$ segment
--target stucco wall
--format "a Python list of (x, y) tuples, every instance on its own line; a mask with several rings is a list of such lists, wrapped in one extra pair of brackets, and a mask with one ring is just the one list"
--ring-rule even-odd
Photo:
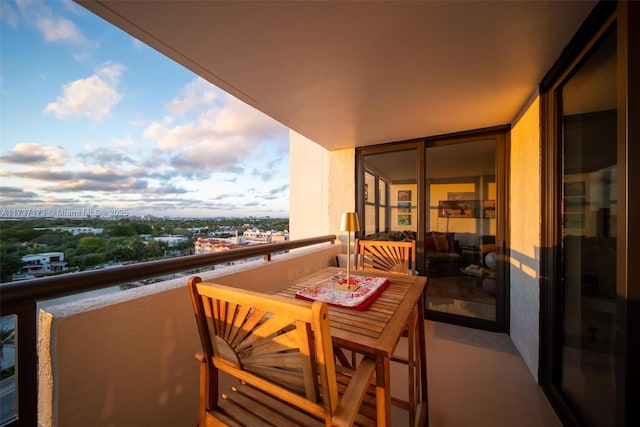
[(539, 97), (535, 96), (512, 127), (511, 134), (510, 187), (510, 228), (511, 232), (510, 263), (510, 334), (513, 342), (536, 380), (538, 376), (539, 350), (539, 317), (540, 305), (539, 301), (540, 245), (540, 169), (541, 165), (540, 138)]
[[(196, 426), (197, 418), (199, 365), (192, 356), (201, 349), (185, 277), (139, 288), (48, 307), (40, 312), (38, 356), (39, 360), (39, 425), (47, 427), (64, 426)], [(203, 278), (233, 286), (261, 291), (279, 288), (289, 282), (326, 266), (335, 264), (335, 255), (342, 251), (340, 245), (326, 244), (277, 256), (267, 263), (260, 261), (198, 274)]]
[(289, 155), (290, 159), (290, 183), (289, 232), (292, 240), (321, 235), (330, 234), (327, 215), (328, 205), (328, 186), (329, 152), (325, 149), (293, 131), (290, 131)]
[(314, 142), (290, 130), (290, 235), (292, 240), (321, 235), (332, 234), (338, 235), (341, 241), (346, 242), (346, 234), (340, 232), (339, 227), (342, 212), (355, 210), (355, 149), (329, 151)]

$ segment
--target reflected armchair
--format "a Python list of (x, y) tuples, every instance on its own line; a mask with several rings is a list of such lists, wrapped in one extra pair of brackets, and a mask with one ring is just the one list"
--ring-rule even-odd
[(425, 237), (425, 256), (426, 276), (430, 277), (451, 275), (459, 273), (461, 265), (461, 257), (456, 244), (453, 233), (442, 233), (430, 232)]

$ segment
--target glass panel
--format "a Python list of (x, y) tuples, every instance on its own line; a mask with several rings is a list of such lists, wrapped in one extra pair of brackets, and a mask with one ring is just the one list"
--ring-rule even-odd
[(389, 231), (389, 224), (387, 218), (387, 210), (388, 206), (387, 191), (388, 184), (386, 180), (381, 179), (379, 183), (379, 198), (380, 202), (378, 212), (379, 230)]
[[(417, 170), (417, 153), (415, 149), (364, 155), (365, 183), (365, 204), (364, 221), (366, 225), (363, 235), (366, 239), (385, 240), (393, 240), (416, 239), (416, 234), (418, 217)], [(377, 188), (377, 192), (371, 190)], [(375, 198), (371, 200), (374, 193)]]
[(15, 331), (15, 316), (2, 316), (0, 319), (0, 412), (0, 425), (3, 425), (17, 416), (16, 410), (17, 408), (16, 404), (17, 400), (16, 387), (17, 378), (15, 374), (15, 367), (16, 351), (15, 346), (16, 342)]
[(376, 178), (374, 174), (367, 171), (365, 171), (364, 202), (365, 200), (364, 227), (362, 231), (363, 235), (375, 233), (377, 224), (375, 215), (377, 203), (376, 192)]
[(376, 207), (373, 205), (366, 205), (365, 208), (365, 221), (364, 219), (365, 226), (361, 233), (364, 235), (368, 235), (376, 233)]
[(430, 278), (427, 290), (427, 309), (457, 315), (496, 321), (496, 315), (496, 186), (495, 178), (496, 148), (495, 138), (451, 145), (430, 147), (426, 149), (427, 197), (429, 209), (427, 216), (425, 243), (425, 257), (426, 275)]
[(609, 426), (615, 418), (615, 389), (614, 360), (616, 309), (616, 235), (617, 207), (616, 184), (617, 180), (616, 89), (616, 52), (614, 32), (604, 41), (562, 88), (563, 120), (563, 231), (563, 342), (561, 358), (561, 385), (565, 393), (576, 405), (587, 420), (587, 424), (595, 426)]

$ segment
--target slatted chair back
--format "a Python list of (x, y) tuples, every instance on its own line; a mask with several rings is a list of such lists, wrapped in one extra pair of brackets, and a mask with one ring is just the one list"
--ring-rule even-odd
[(366, 240), (356, 239), (355, 248), (356, 269), (374, 271), (383, 271), (398, 274), (412, 274), (415, 269), (416, 263), (416, 250), (415, 241), (388, 241)]
[[(232, 420), (242, 420), (252, 426), (264, 422), (253, 417), (273, 418), (272, 425), (314, 425), (318, 420), (306, 419), (310, 416), (320, 420), (320, 425), (330, 426), (340, 403), (327, 306), (324, 302), (310, 302), (263, 294), (202, 281), (196, 277), (190, 279), (189, 286), (203, 349), (201, 377), (200, 425), (209, 425), (213, 420), (233, 425)], [(250, 387), (233, 399), (218, 398), (218, 370), (235, 377)], [(284, 404), (288, 404), (280, 414), (261, 414), (267, 407)], [(349, 404), (360, 406), (363, 396)], [(300, 411), (307, 415), (300, 418)]]

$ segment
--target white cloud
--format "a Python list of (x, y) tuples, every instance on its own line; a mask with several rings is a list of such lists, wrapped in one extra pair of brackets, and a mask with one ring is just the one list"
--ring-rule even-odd
[(266, 115), (234, 97), (228, 96), (228, 101), (224, 108), (218, 111), (210, 110), (205, 114), (212, 114), (215, 116), (203, 118), (203, 121), (210, 119), (214, 128), (219, 132), (229, 134), (241, 134), (258, 138), (267, 138), (271, 136), (275, 133), (282, 133), (287, 131), (285, 127)]
[(84, 43), (86, 40), (80, 31), (73, 22), (61, 17), (42, 17), (36, 21), (36, 27), (43, 35), (46, 41), (51, 42), (69, 42), (77, 44)]
[(51, 102), (45, 107), (44, 112), (53, 114), (60, 118), (65, 118), (73, 115), (86, 116), (96, 120), (101, 120), (110, 114), (112, 108), (123, 98), (117, 91), (117, 85), (124, 68), (121, 64), (109, 63), (97, 70), (95, 74), (89, 77), (71, 82), (63, 87), (63, 94), (57, 98), (56, 102)]
[(114, 138), (113, 143), (115, 147), (124, 149), (129, 148), (135, 145), (135, 141), (133, 139), (129, 138)]
[(219, 135), (240, 133), (261, 138), (271, 136), (275, 133), (286, 133), (286, 128), (268, 116), (225, 92), (203, 79), (198, 77), (183, 88), (180, 92), (180, 96), (175, 98), (166, 105), (168, 111), (177, 118), (190, 117), (188, 113), (194, 113), (197, 117), (193, 118), (195, 126), (202, 129), (207, 129)]
[(201, 139), (206, 138), (206, 133), (201, 129), (196, 127), (191, 124), (179, 125), (172, 127), (156, 122), (154, 122), (143, 131), (143, 137), (156, 141), (156, 148), (160, 151), (172, 151)]
[(38, 143), (21, 142), (16, 144), (13, 150), (8, 154), (0, 157), (0, 162), (5, 163), (29, 165), (36, 165), (59, 166), (66, 164), (70, 158), (62, 147), (44, 146)]
[(17, 4), (25, 21), (33, 25), (42, 35), (47, 42), (66, 42), (74, 44), (83, 44), (88, 42), (78, 27), (72, 21), (60, 16), (55, 16), (45, 2), (28, 0), (18, 0)]
[(4, 1), (0, 1), (0, 21), (9, 25), (14, 28), (18, 25), (18, 15), (9, 2)]
[(201, 78), (197, 78), (188, 84), (180, 91), (180, 95), (166, 105), (167, 110), (175, 116), (165, 117), (162, 122), (157, 121), (148, 126), (143, 133), (144, 137), (155, 141), (157, 150), (171, 154), (173, 166), (181, 168), (192, 168), (207, 171), (238, 172), (244, 170), (260, 147), (260, 142), (286, 139), (287, 129), (269, 117), (229, 95)]
[(133, 48), (136, 50), (141, 50), (145, 48), (146, 48), (146, 44), (132, 37), (131, 39)]
[(182, 90), (180, 96), (173, 99), (166, 105), (166, 109), (172, 114), (181, 117), (192, 111), (198, 111), (204, 108), (209, 108), (219, 99), (226, 94), (203, 79), (199, 77), (186, 85)]
[(180, 153), (173, 158), (172, 165), (179, 168), (195, 169), (199, 169), (210, 172), (241, 173), (244, 168), (252, 149), (251, 146), (240, 141), (233, 141), (229, 139), (218, 141), (212, 141), (204, 139), (199, 144), (187, 146), (180, 150)]
[[(43, 203), (52, 206), (114, 205), (130, 207), (132, 214), (165, 213), (180, 216), (199, 212), (204, 215), (287, 215), (287, 191), (274, 192), (272, 188), (281, 186), (288, 178), (287, 151), (287, 128), (229, 95), (200, 77), (190, 77), (177, 88), (173, 84), (176, 71), (170, 68), (154, 70), (159, 75), (171, 75), (161, 88), (153, 87), (153, 97), (144, 93), (146, 85), (135, 86), (131, 95), (125, 93), (125, 78), (142, 73), (138, 61), (123, 62), (129, 53), (137, 54), (144, 44), (132, 38), (130, 43), (118, 41), (122, 65), (91, 63), (96, 57), (113, 58), (112, 51), (99, 51), (100, 43), (89, 39), (94, 31), (103, 28), (99, 22), (93, 28), (85, 9), (70, 0), (0, 0), (0, 18), (3, 26), (14, 26), (22, 37), (36, 37), (39, 42), (25, 48), (24, 56), (40, 62), (30, 70), (43, 69), (41, 79), (54, 80), (57, 70), (47, 66), (45, 57), (37, 54), (36, 47), (56, 49), (56, 56), (77, 71), (54, 85), (54, 94), (39, 99), (36, 113), (48, 114), (50, 118), (84, 118), (86, 123), (76, 122), (73, 129), (62, 128), (60, 135), (53, 126), (47, 136), (48, 145), (33, 142), (18, 135), (0, 154), (0, 180), (4, 188), (0, 197), (16, 205)], [(112, 125), (107, 128), (88, 121), (107, 118)], [(94, 36), (111, 44), (111, 36), (101, 31)], [(160, 114), (156, 110), (158, 99), (169, 100)], [(118, 113), (126, 109), (132, 112), (130, 116), (120, 117)], [(73, 61), (84, 61), (82, 68), (73, 67)], [(77, 72), (87, 66), (96, 71)]]

